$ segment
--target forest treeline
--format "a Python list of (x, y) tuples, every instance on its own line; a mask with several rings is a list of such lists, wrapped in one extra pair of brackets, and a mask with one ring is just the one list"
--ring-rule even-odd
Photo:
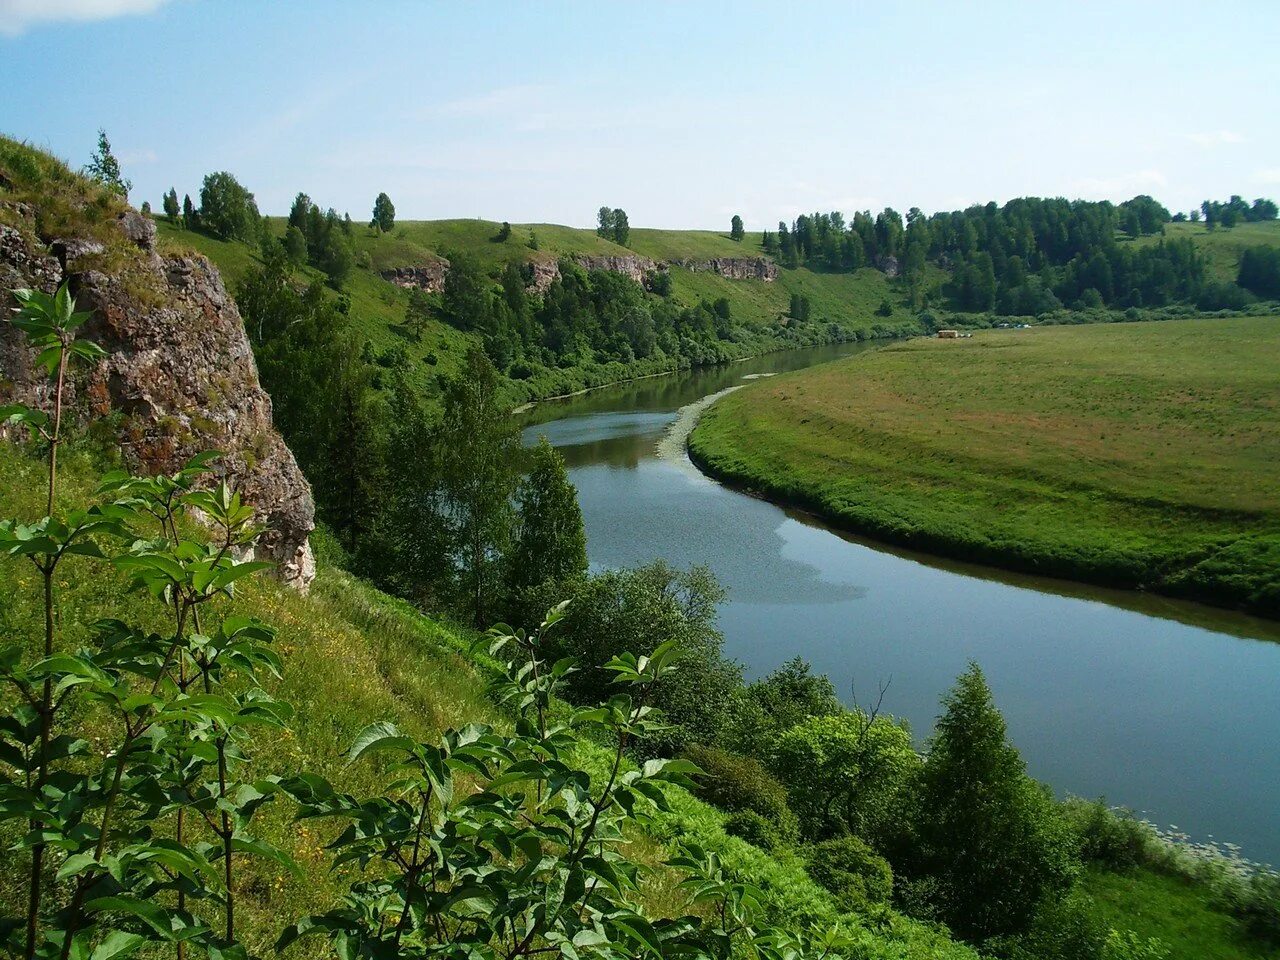
[[(1133, 244), (1140, 237), (1163, 234), (1165, 224), (1176, 219), (1152, 197), (1142, 195), (1121, 203), (1024, 198), (928, 215), (913, 206), (904, 217), (891, 207), (875, 214), (859, 211), (848, 222), (840, 212), (806, 214), (761, 235), (765, 251), (777, 255), (784, 267), (850, 272), (868, 265), (901, 272), (912, 306), (924, 306), (929, 296), (927, 265), (939, 267), (950, 275), (932, 305), (973, 312), (994, 312), (1004, 315), (1036, 315), (1062, 309), (1156, 307), (1185, 302), (1209, 310), (1240, 306), (1241, 295), (1207, 279), (1202, 257), (1188, 238), (1163, 239), (1153, 244)], [(1229, 228), (1239, 222), (1276, 219), (1276, 203), (1259, 197), (1251, 206), (1236, 195), (1225, 204), (1207, 201), (1202, 207), (1207, 228)], [(1240, 279), (1242, 290), (1265, 295)]]

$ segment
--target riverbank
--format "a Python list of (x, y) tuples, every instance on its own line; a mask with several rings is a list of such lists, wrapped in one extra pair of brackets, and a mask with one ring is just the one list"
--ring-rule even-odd
[(920, 340), (890, 346), (854, 361), (827, 365), (754, 386), (709, 407), (689, 437), (689, 456), (705, 472), (725, 482), (814, 513), (834, 525), (905, 547), (1019, 571), (1166, 594), (1272, 617), (1280, 616), (1280, 498), (1272, 474), (1280, 456), (1280, 379), (1271, 360), (1280, 348), (1280, 323), (1273, 317), (984, 332), (965, 342)]

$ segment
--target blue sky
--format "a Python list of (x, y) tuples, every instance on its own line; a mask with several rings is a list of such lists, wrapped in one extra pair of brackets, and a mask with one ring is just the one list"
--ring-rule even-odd
[(1280, 196), (1280, 56), (1280, 2), (1083, 2), (605, 3), (250, 2), (239, 0), (0, 0), (0, 131), (44, 146), (79, 166), (86, 160), (103, 125), (135, 186), (132, 200), (157, 202), (169, 185), (196, 196), (204, 173), (227, 168), (255, 193), (264, 212), (284, 213), (296, 191), (365, 220), (378, 190), (390, 193), (402, 218), (475, 217), (588, 225), (601, 204), (625, 207), (634, 226), (721, 228), (735, 211), (755, 230), (808, 210), (920, 207), (929, 211), (1029, 194), (1121, 200), (1143, 191), (1178, 210), (1213, 195)]

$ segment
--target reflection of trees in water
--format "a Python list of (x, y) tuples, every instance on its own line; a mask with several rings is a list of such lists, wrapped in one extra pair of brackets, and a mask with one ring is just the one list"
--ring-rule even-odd
[(603, 439), (592, 442), (558, 447), (569, 469), (594, 465), (600, 465), (631, 470), (636, 469), (642, 460), (653, 458), (657, 438), (652, 435), (635, 435)]
[(673, 411), (708, 394), (741, 382), (744, 375), (765, 372), (786, 372), (871, 349), (877, 344), (863, 343), (780, 351), (743, 361), (637, 380), (595, 390), (568, 399), (538, 403), (525, 415), (527, 424), (546, 423), (564, 418), (619, 411)]

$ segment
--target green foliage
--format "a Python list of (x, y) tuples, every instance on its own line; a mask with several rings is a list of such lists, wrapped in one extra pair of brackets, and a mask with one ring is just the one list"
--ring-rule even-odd
[(200, 193), (199, 226), (223, 239), (233, 239), (255, 243), (261, 230), (259, 212), (253, 195), (230, 173), (223, 171), (209, 174), (204, 179)]
[(788, 804), (787, 791), (756, 758), (736, 755), (707, 744), (692, 744), (682, 754), (697, 766), (701, 773), (694, 777), (695, 793), (701, 798), (727, 811), (753, 813), (767, 822), (773, 835), (783, 842), (794, 842), (798, 836), (798, 823)]
[(122, 175), (119, 163), (113, 153), (105, 130), (99, 129), (96, 149), (84, 171), (85, 175), (97, 181), (108, 190), (126, 200), (133, 183)]
[(176, 223), (181, 213), (181, 207), (177, 198), (176, 188), (171, 188), (163, 197), (163, 209), (165, 216), (169, 222)]
[(797, 656), (765, 677), (746, 686), (735, 698), (732, 708), (732, 718), (726, 732), (727, 741), (741, 752), (766, 760), (780, 735), (808, 718), (844, 713), (845, 708), (836, 695), (834, 687), (826, 675), (812, 673), (810, 663)]
[(1238, 285), (1261, 297), (1272, 299), (1280, 299), (1280, 247), (1254, 247), (1242, 251), (1237, 281)]
[(742, 219), (739, 215), (735, 214), (731, 220), (730, 238), (736, 242), (740, 242), (744, 239), (745, 235), (744, 225)]
[(856, 912), (865, 912), (871, 907), (888, 903), (893, 893), (893, 874), (889, 863), (862, 840), (852, 835), (834, 838), (814, 844), (805, 850), (805, 859), (808, 871), (815, 881), (834, 894), (844, 908)]
[(1078, 872), (1073, 834), (1048, 792), (1025, 774), (1022, 758), (1006, 738), (1004, 723), (978, 666), (971, 665), (944, 699), (945, 713), (939, 718), (920, 779), (914, 830), (918, 848), (908, 873), (929, 875), (936, 883), (931, 899), (940, 917), (959, 935), (972, 941), (1018, 932), (1029, 926), (1042, 902), (1068, 889)]
[(1081, 859), (1088, 863), (1100, 864), (1110, 869), (1123, 870), (1149, 862), (1154, 842), (1150, 826), (1136, 819), (1131, 812), (1109, 808), (1101, 801), (1089, 802), (1073, 798), (1063, 804), (1063, 811), (1077, 836)]
[(788, 790), (792, 808), (800, 818), (803, 835), (813, 841), (850, 833), (879, 846), (898, 830), (909, 807), (907, 798), (920, 765), (906, 725), (892, 719), (855, 711), (808, 718), (782, 734), (774, 747), (773, 767)]
[(273, 419), (311, 482), (320, 512), (349, 549), (372, 511), (378, 474), (380, 427), (386, 416), (381, 402), (371, 391), (370, 373), (360, 357), (360, 346), (348, 330), (347, 318), (317, 282), (299, 291), (279, 246), (259, 269), (251, 270), (236, 287), (236, 296), (256, 358), (261, 379), (273, 399)]
[(498, 605), (501, 589), (502, 558), (510, 542), (513, 520), (512, 498), (516, 488), (519, 441), (517, 426), (498, 398), (497, 372), (482, 351), (472, 347), (467, 356), (462, 375), (446, 380), (442, 388), (442, 414), (435, 445), (440, 465), (440, 486), (451, 549), (457, 561), (460, 597), (464, 598), (464, 610), (477, 625), (486, 623)]
[(585, 577), (588, 567), (585, 531), (575, 489), (568, 477), (563, 458), (543, 436), (530, 454), (528, 468), (516, 491), (515, 524), (511, 547), (504, 558), (506, 592), (515, 622), (527, 622), (534, 615), (528, 604), (529, 598), (539, 595), (570, 595), (573, 585)]
[[(649, 702), (657, 684), (675, 668), (674, 644), (661, 644), (650, 657), (619, 656), (606, 665), (621, 689), (601, 708), (575, 710), (552, 723), (549, 715), (557, 685), (573, 670), (569, 660), (551, 664), (537, 657), (560, 612), (555, 609), (536, 634), (492, 632), (486, 654), (503, 657), (505, 668), (494, 689), (500, 700), (514, 705), (519, 719), (512, 736), (478, 724), (447, 731), (437, 743), (419, 743), (385, 722), (362, 731), (348, 753), (351, 763), (376, 753), (388, 755), (393, 786), (383, 795), (363, 801), (337, 791), (319, 776), (302, 776), (285, 781), (282, 788), (300, 802), (300, 818), (334, 818), (351, 823), (331, 845), (335, 864), (357, 863), (361, 874), (337, 909), (302, 919), (284, 931), (277, 946), (282, 950), (304, 935), (320, 935), (344, 955), (529, 957), (551, 950), (568, 957), (728, 957), (741, 948), (760, 958), (801, 957), (811, 948), (799, 938), (758, 927), (760, 892), (726, 877), (716, 854), (689, 846), (670, 862), (691, 874), (681, 885), (713, 921), (691, 914), (674, 920), (646, 917), (636, 900), (641, 870), (623, 855), (624, 824), (643, 809), (668, 809), (664, 784), (683, 784), (696, 768), (686, 761), (651, 761), (638, 771), (621, 769), (627, 742), (655, 731), (660, 724)], [(602, 781), (573, 762), (577, 737), (594, 731), (615, 742), (612, 764)], [(819, 952), (841, 942), (835, 931), (813, 945)]]
[[(275, 781), (236, 782), (253, 728), (282, 725), (290, 712), (258, 686), (259, 676), (280, 674), (271, 627), (249, 618), (200, 619), (213, 600), (233, 596), (237, 582), (269, 565), (235, 558), (253, 546), (252, 511), (223, 482), (213, 489), (195, 488), (213, 457), (199, 457), (174, 476), (143, 479), (117, 473), (104, 478), (96, 505), (59, 512), (58, 455), (68, 360), (100, 358), (101, 349), (74, 336), (89, 314), (76, 312), (66, 285), (53, 296), (26, 290), (14, 291), (21, 308), (13, 322), (40, 352), (38, 360), (54, 381), (49, 410), (7, 407), (4, 416), (37, 434), (47, 446), (46, 515), (32, 522), (0, 521), (0, 554), (33, 565), (44, 585), (44, 656), (28, 663), (22, 643), (0, 650), (0, 674), (17, 704), (0, 722), (0, 821), (25, 821), (28, 828), (14, 849), (30, 856), (25, 921), (4, 925), (6, 946), (28, 957), (125, 957), (149, 943), (183, 944), (217, 955), (238, 950), (235, 927), (235, 857), (262, 856), (289, 863), (282, 853), (250, 834), (250, 820), (275, 791)], [(92, 624), (93, 644), (68, 652), (58, 640), (67, 625), (56, 618), (59, 568), (71, 557), (101, 561), (125, 572), (170, 615), (170, 629), (158, 633), (116, 618)], [(211, 543), (182, 536), (178, 520), (195, 509), (217, 533)], [(56, 875), (45, 855), (51, 849), (58, 856)], [(215, 840), (192, 842), (197, 830)], [(215, 911), (221, 915), (216, 928), (207, 920)], [(204, 822), (183, 823), (188, 812)]]
[(375, 200), (372, 216), (372, 225), (385, 234), (394, 228), (395, 216), (395, 209), (390, 197), (384, 192), (380, 192)]
[(729, 697), (741, 682), (739, 668), (721, 656), (722, 636), (715, 627), (716, 606), (724, 593), (706, 568), (677, 571), (660, 561), (644, 567), (605, 572), (588, 578), (575, 592), (562, 622), (548, 641), (548, 659), (573, 657), (581, 668), (567, 680), (566, 693), (574, 702), (593, 702), (607, 677), (606, 663), (628, 650), (650, 653), (661, 641), (672, 640), (680, 652), (682, 669), (656, 686), (653, 703), (667, 716), (668, 728), (648, 734), (640, 745), (645, 752), (669, 755), (690, 742), (715, 742), (724, 720)]

